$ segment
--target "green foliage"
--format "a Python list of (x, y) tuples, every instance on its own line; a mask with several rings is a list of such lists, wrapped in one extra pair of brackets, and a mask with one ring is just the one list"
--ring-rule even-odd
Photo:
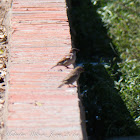
[(90, 64), (85, 64), (84, 67), (86, 72), (81, 75), (80, 80), (81, 89), (82, 95), (83, 104), (85, 107), (86, 111), (88, 111), (88, 113), (86, 113), (86, 117), (88, 121), (87, 126), (87, 131), (89, 135), (91, 132), (91, 127), (93, 130), (93, 135), (95, 132), (95, 126), (97, 122), (96, 117), (97, 116), (99, 116), (103, 121), (102, 127), (104, 127), (105, 135), (106, 136), (125, 136), (134, 135), (137, 133), (137, 129), (132, 117), (131, 116), (125, 105), (119, 95), (117, 91), (114, 87), (114, 83), (112, 78), (111, 78), (109, 73), (108, 73), (106, 68), (102, 64), (98, 64), (94, 66)]
[(71, 4), (70, 8), (68, 8), (68, 12), (71, 30), (73, 46), (80, 49), (77, 59), (77, 63), (84, 63), (85, 72), (81, 75), (79, 80), (82, 99), (86, 111), (87, 127), (88, 136), (95, 135), (100, 132), (96, 132), (96, 126), (99, 126), (97, 117), (97, 115), (102, 122), (102, 127), (98, 130), (104, 129), (104, 135), (102, 131), (99, 135), (112, 136), (126, 136), (139, 134), (140, 118), (140, 88), (139, 84), (140, 82), (140, 46), (140, 32), (139, 28), (140, 18), (140, 1), (136, 0), (132, 1), (133, 0), (70, 0)]
[(140, 65), (138, 65), (138, 63), (136, 59), (134, 60), (128, 60), (130, 61), (126, 60), (126, 61), (119, 64), (122, 74), (123, 73), (121, 77), (120, 76), (120, 80), (116, 82), (116, 87), (120, 92), (122, 98), (126, 104), (128, 109), (130, 112), (130, 113), (133, 117), (135, 120), (138, 116), (139, 118), (140, 112), (140, 84), (139, 86), (140, 82), (140, 74), (139, 76)]
[[(100, 4), (102, 5), (97, 11), (101, 16), (103, 21), (108, 29), (108, 34), (112, 40), (120, 54), (120, 58), (122, 59), (122, 62), (118, 64), (119, 68), (119, 70), (122, 74), (119, 80), (120, 81), (115, 81), (116, 88), (119, 90), (121, 96), (127, 107), (134, 119), (134, 120), (138, 118), (140, 115), (140, 84), (139, 86), (140, 80), (140, 61), (139, 63), (140, 57), (140, 32), (139, 28), (140, 18), (140, 1), (134, 0), (136, 1), (126, 0), (121, 0), (117, 1), (110, 1), (106, 3), (102, 1)], [(136, 121), (137, 125), (139, 125), (140, 121)]]
[(140, 46), (140, 29), (139, 31), (140, 25), (139, 27), (140, 19), (140, 1), (136, 0), (132, 2), (132, 0), (119, 0), (117, 1), (103, 2), (103, 1), (99, 3), (102, 5), (97, 11), (101, 16), (103, 21), (108, 29), (108, 34), (112, 39), (114, 44), (117, 48), (118, 50), (121, 54), (121, 58), (124, 59), (136, 59), (140, 58), (140, 47), (137, 46)]

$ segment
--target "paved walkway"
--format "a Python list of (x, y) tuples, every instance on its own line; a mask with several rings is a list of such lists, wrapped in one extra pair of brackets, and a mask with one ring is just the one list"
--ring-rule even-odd
[(83, 136), (81, 126), (79, 103), (77, 88), (69, 88), (65, 86), (59, 89), (57, 88), (61, 81), (71, 70), (63, 67), (57, 67), (51, 70), (50, 68), (70, 50), (71, 46), (71, 42), (67, 17), (66, 12), (66, 7), (65, 0), (13, 0), (12, 6), (11, 23), (12, 33), (11, 31), (10, 48), (9, 77), (8, 94), (8, 112), (6, 124), (5, 139), (10, 140), (79, 140), (83, 139)]

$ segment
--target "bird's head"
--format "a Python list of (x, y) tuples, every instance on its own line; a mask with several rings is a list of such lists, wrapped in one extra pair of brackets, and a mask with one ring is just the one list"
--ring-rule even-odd
[(78, 66), (74, 69), (80, 73), (84, 72), (84, 68), (80, 66)]
[(72, 48), (70, 51), (70, 53), (76, 52), (80, 51), (80, 50), (76, 48)]

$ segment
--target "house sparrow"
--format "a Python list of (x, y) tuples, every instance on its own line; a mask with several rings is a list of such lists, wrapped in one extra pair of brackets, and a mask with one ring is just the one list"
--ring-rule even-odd
[(66, 68), (70, 68), (68, 66), (75, 63), (76, 57), (76, 52), (80, 50), (79, 49), (73, 48), (72, 48), (69, 53), (68, 55), (67, 55), (62, 59), (54, 66), (51, 68), (51, 69), (57, 66), (65, 66)]
[[(72, 69), (71, 73), (68, 74), (66, 78), (62, 81), (62, 84), (57, 87), (60, 88), (65, 84), (71, 85), (69, 84), (73, 85), (73, 83), (79, 79), (80, 75), (84, 70), (84, 68), (80, 66), (76, 67), (73, 71)], [(70, 87), (70, 86), (69, 85), (69, 87)]]

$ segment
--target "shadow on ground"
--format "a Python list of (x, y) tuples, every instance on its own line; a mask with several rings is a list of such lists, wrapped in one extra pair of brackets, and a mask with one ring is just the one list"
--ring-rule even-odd
[[(135, 124), (131, 116), (119, 94), (119, 93), (114, 87), (114, 80), (118, 80), (121, 73), (118, 72), (117, 62), (121, 62), (119, 55), (107, 34), (107, 30), (104, 26), (100, 17), (96, 11), (99, 5), (93, 5), (90, 0), (66, 0), (67, 4), (67, 10), (70, 27), (71, 36), (72, 42), (72, 46), (80, 49), (80, 53), (78, 53), (77, 60), (77, 65), (81, 64), (85, 67), (85, 72), (81, 76), (79, 81), (80, 85), (81, 99), (85, 108), (86, 122), (86, 130), (90, 140), (94, 138), (98, 140), (102, 140), (106, 137), (119, 136), (125, 136), (134, 135), (138, 134), (138, 129)], [(115, 76), (111, 76), (112, 73)]]

